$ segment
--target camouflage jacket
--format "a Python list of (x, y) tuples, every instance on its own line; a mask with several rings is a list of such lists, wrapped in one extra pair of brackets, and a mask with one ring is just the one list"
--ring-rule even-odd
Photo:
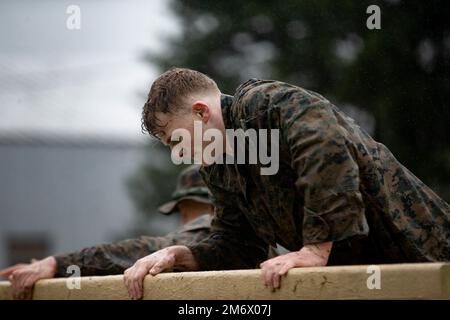
[(286, 83), (252, 79), (240, 86), (233, 97), (222, 94), (221, 100), (225, 129), (279, 129), (279, 171), (274, 175), (260, 175), (261, 164), (213, 164), (202, 168), (201, 173), (212, 194), (216, 209), (210, 236), (199, 243), (189, 246), (202, 270), (256, 267), (265, 257), (267, 244), (273, 245), (277, 243), (291, 251), (299, 250), (303, 245), (333, 241), (333, 246), (328, 265), (434, 261), (450, 261), (450, 207), (429, 188), (397, 161), (387, 147), (375, 141), (351, 119), (321, 95)]
[(60, 254), (54, 256), (57, 262), (57, 271), (55, 276), (60, 277), (70, 276), (66, 271), (69, 265), (77, 265), (81, 271), (81, 276), (122, 274), (124, 270), (130, 267), (139, 259), (163, 248), (173, 245), (185, 245), (193, 241), (197, 242), (204, 238), (206, 238), (210, 231), (211, 216), (206, 214), (199, 217), (175, 231), (170, 233), (163, 237), (151, 237), (145, 236), (135, 239), (130, 239), (117, 242), (108, 243), (86, 248), (79, 251), (67, 254)]

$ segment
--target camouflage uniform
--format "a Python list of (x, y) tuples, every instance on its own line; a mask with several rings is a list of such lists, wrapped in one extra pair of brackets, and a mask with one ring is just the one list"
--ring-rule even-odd
[(231, 129), (280, 129), (279, 149), (280, 153), (279, 171), (274, 175), (260, 175), (260, 165), (215, 164), (201, 168), (201, 173), (212, 194), (216, 210), (212, 225), (211, 235), (200, 242), (189, 246), (202, 270), (241, 268), (254, 268), (265, 258), (268, 243), (273, 246), (277, 243), (293, 252), (305, 245), (333, 241), (333, 246), (328, 265), (439, 261), (450, 261), (450, 206), (397, 161), (387, 147), (375, 141), (350, 118), (319, 94), (286, 83), (252, 79), (240, 86), (233, 97), (222, 94), (221, 102), (225, 127)]
[[(71, 265), (76, 265), (80, 267), (82, 276), (122, 274), (124, 270), (132, 266), (138, 259), (148, 255), (156, 251), (172, 245), (187, 245), (193, 241), (198, 242), (209, 235), (210, 230), (211, 216), (208, 214), (204, 214), (183, 226), (179, 229), (162, 237), (155, 237), (143, 236), (138, 238), (103, 244), (83, 249), (80, 251), (67, 254), (61, 254), (54, 256), (57, 262), (57, 271), (55, 276), (59, 277), (70, 276), (67, 272), (67, 267)], [(203, 182), (201, 177), (198, 172), (199, 166), (190, 166), (181, 173), (178, 180), (177, 187), (172, 196), (172, 201), (160, 206), (159, 211), (165, 214), (173, 213), (176, 209), (179, 202), (188, 199), (204, 203), (211, 203), (208, 196), (208, 190)]]
[(138, 238), (103, 244), (83, 249), (77, 252), (66, 254), (62, 254), (54, 256), (57, 262), (57, 277), (69, 276), (66, 269), (71, 265), (76, 265), (80, 267), (82, 276), (122, 274), (125, 270), (133, 265), (137, 260), (163, 248), (174, 245), (185, 245), (193, 241), (197, 242), (207, 237), (210, 231), (211, 216), (208, 214), (204, 214), (177, 230), (162, 237), (156, 237), (142, 236)]

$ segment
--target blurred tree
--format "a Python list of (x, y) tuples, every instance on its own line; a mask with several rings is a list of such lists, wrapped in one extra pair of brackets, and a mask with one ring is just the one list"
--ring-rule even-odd
[[(183, 31), (179, 37), (167, 39), (170, 50), (163, 55), (150, 53), (146, 56), (149, 62), (159, 65), (162, 71), (172, 66), (184, 66), (202, 71), (216, 80), (223, 92), (232, 93), (240, 82), (252, 77), (270, 78), (290, 82), (322, 93), (339, 106), (351, 105), (370, 113), (375, 119), (374, 137), (390, 148), (400, 161), (448, 201), (450, 197), (450, 112), (448, 104), (450, 100), (450, 2), (442, 0), (420, 1), (389, 0), (383, 1), (288, 0), (282, 1), (229, 0), (225, 1), (179, 0), (170, 4), (182, 23)], [(377, 4), (381, 10), (381, 30), (370, 30), (365, 26), (370, 14), (366, 13), (367, 6)]]

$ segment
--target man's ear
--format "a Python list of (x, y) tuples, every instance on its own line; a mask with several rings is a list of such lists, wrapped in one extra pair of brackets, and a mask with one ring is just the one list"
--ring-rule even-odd
[(202, 122), (207, 123), (209, 120), (211, 116), (211, 111), (209, 107), (204, 101), (198, 100), (192, 104), (192, 111), (194, 114), (199, 116)]

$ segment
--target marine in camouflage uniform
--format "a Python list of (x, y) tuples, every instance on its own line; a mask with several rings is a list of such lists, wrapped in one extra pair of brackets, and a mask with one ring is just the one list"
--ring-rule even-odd
[[(141, 236), (140, 238), (108, 243), (86, 248), (72, 253), (55, 255), (57, 266), (56, 277), (60, 277), (69, 276), (66, 269), (71, 265), (76, 265), (80, 268), (81, 276), (122, 274), (124, 270), (130, 267), (139, 259), (163, 248), (174, 245), (186, 245), (193, 241), (198, 242), (209, 235), (211, 219), (211, 214), (205, 213), (184, 225), (181, 228), (162, 237), (157, 237)], [(199, 167), (194, 165), (187, 168), (180, 174), (175, 192), (172, 195), (172, 200), (159, 208), (159, 211), (164, 214), (170, 214), (176, 211), (178, 203), (184, 200), (192, 200), (203, 203), (211, 204), (208, 194), (208, 190), (205, 185), (198, 171)]]
[(266, 258), (267, 245), (279, 244), (291, 251), (297, 251), (305, 245), (332, 241), (333, 245), (327, 265), (443, 261), (450, 261), (450, 207), (429, 188), (400, 163), (384, 145), (375, 141), (350, 118), (319, 94), (282, 82), (252, 79), (241, 85), (233, 96), (222, 95), (221, 100), (225, 129), (280, 129), (279, 147), (280, 157), (279, 171), (274, 175), (260, 175), (261, 165), (215, 164), (201, 168), (202, 175), (213, 196), (216, 213), (213, 220), (211, 235), (200, 242), (189, 246), (201, 270), (244, 268), (253, 268)]

